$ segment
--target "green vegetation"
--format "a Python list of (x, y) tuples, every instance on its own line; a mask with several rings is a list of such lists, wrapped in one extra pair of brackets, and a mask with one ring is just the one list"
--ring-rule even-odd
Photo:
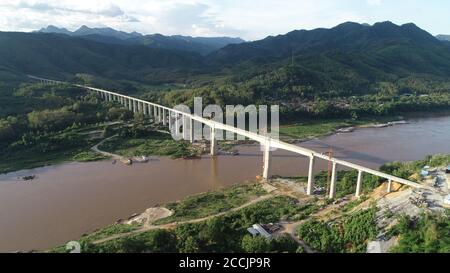
[[(288, 219), (292, 220), (304, 218), (318, 210), (316, 206), (309, 204), (302, 204), (290, 197), (278, 196), (249, 206), (237, 211), (196, 223), (178, 225), (174, 230), (154, 230), (126, 235), (126, 236), (97, 244), (93, 244), (94, 241), (113, 235), (126, 233), (135, 230), (138, 226), (116, 225), (105, 228), (87, 236), (83, 236), (80, 240), (83, 252), (111, 252), (115, 253), (130, 252), (179, 252), (183, 253), (198, 252), (220, 253), (227, 252), (244, 252), (255, 253), (278, 252), (299, 252), (303, 250), (288, 236), (280, 236), (270, 241), (263, 238), (249, 236), (246, 229), (256, 223), (270, 223)], [(260, 193), (259, 186), (243, 185), (240, 191), (236, 186), (228, 190), (220, 190), (218, 195), (225, 194), (231, 198), (236, 206), (241, 204), (246, 193)], [(205, 215), (215, 212), (204, 208), (200, 209), (196, 202), (193, 209)], [(51, 250), (55, 252), (67, 252), (63, 246)], [(186, 205), (192, 204), (193, 198), (188, 198)], [(214, 194), (209, 193), (210, 196), (218, 196)]]
[(53, 132), (25, 133), (20, 140), (13, 142), (7, 146), (0, 148), (4, 152), (0, 154), (0, 173), (10, 172), (23, 169), (27, 169), (65, 162), (70, 161), (84, 161), (101, 160), (105, 158), (89, 151), (90, 147), (94, 144), (96, 140), (91, 139), (86, 135), (80, 133), (78, 129), (70, 127), (62, 131)]
[(442, 215), (424, 214), (417, 218), (412, 218), (408, 216), (400, 216), (399, 223), (392, 229), (391, 234), (400, 236), (399, 243), (390, 252), (403, 253), (450, 253), (450, 214), (447, 210), (447, 215)]
[[(355, 169), (350, 171), (337, 171), (336, 196), (337, 198), (341, 198), (347, 195), (356, 193), (356, 184), (358, 172)], [(368, 174), (364, 174), (363, 178), (362, 189), (362, 193), (367, 193), (371, 191), (380, 185), (383, 180), (373, 175)], [(328, 187), (327, 182), (329, 179), (327, 171), (322, 171), (315, 175), (315, 182), (317, 186), (326, 188)]]
[(86, 151), (75, 155), (72, 159), (77, 162), (89, 162), (103, 160), (108, 159), (108, 157), (102, 155), (94, 152), (92, 151)]
[(124, 127), (120, 129), (117, 137), (108, 140), (102, 144), (99, 148), (106, 151), (128, 157), (145, 155), (168, 156), (175, 158), (197, 158), (201, 153), (198, 149), (194, 147), (187, 141), (177, 141), (172, 138), (171, 135), (151, 130), (140, 124), (136, 124), (131, 127)]
[(347, 204), (342, 208), (342, 212), (346, 213), (349, 212), (367, 200), (368, 200), (369, 197), (366, 195), (362, 196), (361, 196), (357, 199), (352, 201)]
[(322, 136), (333, 133), (336, 130), (340, 128), (345, 127), (353, 126), (354, 122), (342, 120), (311, 120), (304, 123), (297, 124), (285, 125), (280, 127), (280, 134), (281, 138), (292, 138), (300, 140), (306, 140), (310, 139), (314, 137)]
[(386, 122), (398, 119), (396, 116), (388, 116), (382, 117), (378, 116), (374, 116), (370, 118), (369, 117), (353, 119), (343, 118), (339, 119), (321, 118), (317, 118), (301, 119), (295, 119), (296, 123), (283, 125), (280, 126), (280, 135), (282, 139), (294, 139), (302, 141), (317, 137), (325, 136), (336, 132), (336, 130), (343, 128), (367, 125)]
[[(0, 173), (43, 166), (68, 161), (85, 161), (100, 160), (105, 158), (89, 151), (90, 147), (98, 140), (91, 136), (88, 132), (104, 129), (104, 123), (118, 118), (116, 113), (122, 113), (127, 110), (121, 109), (111, 103), (101, 103), (94, 95), (68, 85), (48, 86), (40, 84), (24, 84), (8, 95), (14, 99), (25, 104), (17, 108), (14, 113), (0, 119)], [(0, 101), (1, 110), (5, 102)], [(119, 117), (126, 117), (126, 115), (119, 115)]]
[(419, 176), (414, 176), (414, 174), (419, 173), (421, 169), (425, 166), (436, 167), (442, 167), (446, 166), (450, 164), (450, 155), (446, 154), (438, 154), (436, 155), (428, 155), (425, 159), (416, 161), (406, 162), (395, 162), (384, 164), (380, 169), (381, 171), (406, 179), (418, 179)]
[(242, 205), (257, 197), (265, 194), (265, 191), (260, 184), (247, 184), (243, 185), (237, 185), (223, 189), (192, 196), (187, 198), (182, 201), (165, 205), (165, 207), (175, 212), (172, 216), (157, 221), (153, 224), (162, 224), (166, 223), (177, 222), (199, 218), (220, 213)]
[(376, 223), (376, 208), (372, 206), (372, 208), (349, 215), (343, 216), (343, 218), (332, 222), (323, 222), (311, 220), (302, 225), (298, 229), (298, 236), (314, 249), (323, 252), (341, 253), (346, 252), (365, 252), (367, 242), (375, 238), (378, 234), (378, 229)]
[[(281, 105), (282, 118), (297, 123), (299, 119), (332, 119), (329, 125), (309, 128), (321, 134), (335, 128), (337, 119), (358, 121), (362, 118), (399, 115), (409, 112), (429, 112), (448, 111), (450, 107), (450, 61), (450, 46), (411, 24), (399, 26), (386, 21), (369, 27), (353, 23), (346, 23), (329, 30), (294, 31), (287, 34), (247, 43), (225, 47), (205, 57), (189, 51), (156, 49), (143, 46), (122, 45), (50, 34), (1, 32), (0, 58), (5, 69), (0, 68), (0, 80), (10, 87), (24, 79), (24, 74), (34, 74), (123, 91), (169, 106), (183, 103), (192, 106), (194, 96), (201, 96), (205, 104), (215, 103), (221, 105), (232, 104)], [(7, 114), (19, 104), (15, 99), (6, 97), (12, 105), (0, 111)], [(286, 128), (286, 133), (306, 137), (310, 135), (293, 128)], [(11, 54), (12, 47), (16, 54)], [(83, 66), (83, 73), (78, 73)], [(61, 62), (62, 55), (65, 61)]]

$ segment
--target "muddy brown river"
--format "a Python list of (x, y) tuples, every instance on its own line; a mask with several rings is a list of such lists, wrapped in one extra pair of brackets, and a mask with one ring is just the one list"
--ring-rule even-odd
[[(219, 156), (212, 160), (209, 155), (197, 160), (172, 160), (168, 158), (155, 158), (148, 163), (129, 166), (118, 164), (113, 165), (110, 161), (87, 163), (73, 163), (21, 171), (0, 176), (0, 251), (5, 252), (47, 249), (78, 238), (83, 234), (111, 224), (155, 205), (178, 200), (190, 195), (246, 181), (254, 178), (262, 172), (262, 154), (257, 146), (241, 146), (239, 156)], [(301, 146), (325, 153), (332, 147), (335, 156), (356, 163), (375, 168), (386, 162), (397, 160), (404, 161), (421, 159), (428, 154), (443, 153), (450, 153), (450, 117), (431, 118), (410, 120), (410, 124), (381, 128), (359, 129), (352, 133), (338, 134), (302, 143)], [(307, 159), (288, 152), (276, 151), (273, 156), (272, 174), (289, 176), (306, 174), (308, 163)], [(36, 175), (37, 179), (26, 182), (19, 180), (19, 176)], [(318, 162), (316, 170), (326, 169), (326, 162)]]

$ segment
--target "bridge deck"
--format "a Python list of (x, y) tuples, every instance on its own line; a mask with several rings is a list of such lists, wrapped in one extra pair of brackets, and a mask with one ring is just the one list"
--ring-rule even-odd
[[(401, 178), (346, 161), (324, 155), (315, 151), (291, 144), (262, 135), (231, 126), (195, 115), (176, 110), (165, 106), (135, 98), (115, 92), (87, 86), (83, 85), (73, 84), (73, 85), (84, 89), (101, 93), (137, 102), (148, 105), (171, 112), (201, 123), (213, 128), (235, 133), (258, 142), (262, 145), (272, 148), (285, 150), (311, 158), (319, 158), (343, 166), (383, 178), (391, 182), (393, 181), (416, 188), (423, 188), (430, 189), (429, 187)], [(54, 84), (61, 84), (65, 82), (51, 80), (33, 76), (29, 76), (30, 78), (41, 81)]]

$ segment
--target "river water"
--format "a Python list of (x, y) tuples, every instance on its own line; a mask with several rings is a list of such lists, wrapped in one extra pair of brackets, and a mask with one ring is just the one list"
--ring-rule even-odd
[[(258, 146), (240, 146), (240, 156), (219, 156), (212, 160), (209, 155), (197, 160), (172, 160), (168, 158), (156, 158), (148, 163), (129, 166), (121, 164), (113, 164), (109, 161), (86, 163), (70, 163), (0, 175), (0, 251), (37, 250), (47, 249), (78, 238), (83, 234), (111, 224), (120, 219), (124, 219), (135, 213), (139, 213), (152, 206), (182, 199), (186, 196), (243, 182), (253, 179), (262, 172), (262, 154)], [(431, 118), (410, 120), (410, 124), (381, 128), (359, 129), (352, 133), (338, 134), (302, 143), (301, 146), (322, 152), (328, 152), (332, 147), (334, 156), (375, 169), (385, 162), (397, 160), (403, 161), (421, 159), (428, 154), (443, 153), (450, 153), (450, 117), (435, 117)], [(281, 150), (273, 153), (272, 174), (289, 176), (298, 175), (307, 175), (308, 159)], [(37, 175), (37, 179), (28, 182), (20, 181), (17, 177), (31, 174)], [(326, 169), (326, 163), (319, 161), (315, 170)]]

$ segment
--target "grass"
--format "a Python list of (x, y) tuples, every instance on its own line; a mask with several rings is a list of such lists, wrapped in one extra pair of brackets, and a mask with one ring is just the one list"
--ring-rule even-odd
[(290, 139), (307, 140), (316, 137), (327, 135), (333, 133), (337, 129), (344, 127), (348, 127), (354, 124), (350, 122), (333, 120), (334, 121), (308, 121), (308, 122), (289, 125), (282, 125), (280, 128), (280, 137), (283, 139)]
[[(131, 225), (125, 224), (115, 224), (101, 229), (90, 234), (82, 236), (78, 241), (82, 245), (86, 244), (90, 244), (94, 242), (95, 241), (115, 235), (125, 233), (131, 232), (138, 229), (139, 225), (135, 224)], [(59, 246), (50, 250), (49, 251), (49, 252), (56, 253), (63, 253), (67, 252), (65, 245), (63, 246)]]
[(61, 151), (55, 151), (43, 153), (36, 152), (30, 151), (27, 152), (23, 151), (11, 154), (5, 155), (0, 155), (0, 173), (7, 173), (26, 169), (30, 169), (52, 165), (58, 164), (71, 161), (73, 157), (82, 152), (86, 152), (86, 148), (75, 147), (77, 148), (69, 148), (63, 152)]
[(106, 151), (128, 157), (145, 155), (150, 156), (150, 155), (157, 156), (169, 156), (173, 158), (193, 158), (199, 156), (199, 151), (186, 141), (177, 141), (172, 139), (170, 135), (154, 132), (150, 135), (145, 137), (136, 138), (128, 137), (119, 137), (113, 138), (103, 143), (99, 148)]
[(73, 157), (72, 159), (77, 162), (90, 162), (104, 160), (109, 158), (109, 157), (99, 154), (93, 151), (86, 151), (79, 153), (74, 156)]
[[(318, 207), (313, 204), (299, 202), (295, 199), (285, 196), (276, 196), (230, 213), (201, 222), (179, 225), (175, 230), (153, 230), (135, 234), (131, 234), (104, 242), (97, 245), (92, 244), (96, 241), (114, 235), (128, 233), (137, 229), (140, 225), (133, 225), (115, 224), (82, 237), (78, 240), (82, 247), (82, 252), (104, 252), (108, 253), (123, 252), (141, 252), (145, 251), (156, 252), (187, 252), (183, 247), (188, 239), (194, 242), (201, 242), (202, 252), (214, 252), (243, 251), (240, 247), (242, 239), (248, 234), (246, 228), (256, 223), (275, 223), (281, 220), (299, 220), (307, 217), (317, 211)], [(182, 201), (168, 205), (176, 211), (174, 215), (158, 223), (162, 223), (199, 218), (225, 211), (243, 204), (255, 197), (265, 193), (259, 184), (246, 184), (244, 185), (237, 185), (224, 189), (189, 197)], [(67, 252), (65, 246), (61, 246), (48, 251), (62, 253)], [(279, 246), (281, 252), (288, 251), (283, 244)], [(224, 241), (219, 244), (215, 240), (221, 241), (222, 237)]]
[(303, 141), (311, 139), (317, 137), (325, 136), (333, 133), (337, 130), (341, 128), (366, 125), (378, 123), (382, 123), (398, 119), (398, 117), (392, 116), (386, 117), (366, 118), (357, 120), (347, 119), (325, 119), (311, 120), (311, 119), (292, 124), (280, 125), (280, 139), (293, 139)]
[(248, 202), (252, 199), (265, 194), (266, 192), (262, 188), (260, 184), (246, 184), (242, 185), (237, 185), (227, 188), (188, 197), (180, 202), (167, 204), (166, 207), (175, 213), (169, 217), (156, 221), (155, 224), (164, 224), (173, 222), (184, 221), (208, 216), (223, 212), (242, 205)]
[[(40, 142), (30, 146), (18, 146), (12, 149), (8, 149), (7, 152), (0, 154), (0, 173), (5, 173), (17, 171), (25, 169), (30, 169), (69, 162), (75, 161), (82, 162), (86, 162), (102, 160), (106, 158), (91, 151), (90, 148), (96, 140), (91, 140), (88, 135), (81, 133), (87, 128), (74, 128), (52, 134), (50, 140)], [(100, 126), (89, 126), (93, 130)], [(44, 153), (41, 149), (48, 146)]]

